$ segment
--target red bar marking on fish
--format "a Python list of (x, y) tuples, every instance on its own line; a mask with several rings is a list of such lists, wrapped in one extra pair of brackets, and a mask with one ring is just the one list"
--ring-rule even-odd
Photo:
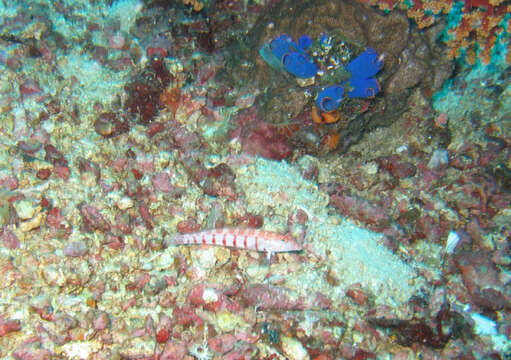
[(216, 245), (216, 235), (217, 234), (213, 233), (212, 238), (212, 244), (215, 245)]
[(246, 250), (247, 247), (247, 236), (244, 236), (243, 245)]
[(222, 242), (223, 246), (226, 246), (226, 234), (224, 233), (222, 238)]

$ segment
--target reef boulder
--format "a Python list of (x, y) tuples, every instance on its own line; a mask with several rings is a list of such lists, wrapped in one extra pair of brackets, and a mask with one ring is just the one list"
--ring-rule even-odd
[[(345, 150), (360, 139), (363, 133), (379, 126), (388, 126), (407, 110), (409, 96), (418, 88), (426, 99), (440, 88), (453, 71), (454, 64), (444, 56), (444, 47), (435, 41), (443, 27), (442, 23), (421, 31), (413, 26), (405, 14), (395, 10), (387, 14), (355, 1), (338, 1), (320, 0), (312, 2), (304, 0), (298, 1), (283, 0), (269, 7), (263, 12), (245, 40), (245, 47), (242, 56), (236, 51), (236, 59), (231, 59), (233, 72), (228, 75), (236, 84), (252, 84), (260, 91), (255, 103), (259, 110), (261, 118), (274, 125), (300, 122), (300, 130), (291, 135), (291, 141), (309, 153), (319, 153), (336, 149)], [(374, 49), (385, 58), (383, 68), (377, 76), (382, 91), (373, 99), (344, 99), (339, 109), (338, 122), (319, 125), (313, 123), (309, 116), (315, 95), (325, 86), (330, 85), (328, 74), (317, 76), (313, 85), (298, 84), (296, 76), (271, 68), (258, 53), (259, 48), (281, 34), (289, 34), (294, 40), (307, 33), (314, 40), (326, 35), (334, 40), (333, 46), (342, 46), (347, 62), (369, 47)], [(241, 72), (235, 62), (244, 63), (245, 71)]]

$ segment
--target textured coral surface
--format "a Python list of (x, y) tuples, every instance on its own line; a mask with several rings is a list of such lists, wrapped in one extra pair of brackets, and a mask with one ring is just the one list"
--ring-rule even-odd
[(494, 51), (499, 47), (507, 47), (507, 63), (511, 63), (511, 46), (509, 42), (509, 26), (511, 19), (511, 6), (507, 0), (465, 0), (461, 1), (423, 0), (404, 1), (400, 0), (357, 0), (362, 3), (374, 6), (385, 11), (396, 9), (403, 9), (409, 18), (414, 20), (420, 29), (427, 28), (447, 18), (448, 22), (447, 33), (445, 37), (448, 47), (448, 57), (453, 58), (465, 57), (470, 64), (474, 64), (477, 55), (487, 65), (498, 55)]

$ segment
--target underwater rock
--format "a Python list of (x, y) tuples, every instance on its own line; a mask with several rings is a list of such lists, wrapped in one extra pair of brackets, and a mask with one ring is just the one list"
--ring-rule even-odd
[(455, 260), (461, 273), (464, 284), (471, 295), (479, 295), (480, 290), (487, 288), (498, 287), (499, 283), (498, 278), (498, 269), (492, 261), (489, 254), (486, 252), (480, 251), (478, 254), (465, 251), (457, 254), (456, 253)]
[(172, 340), (167, 342), (163, 351), (160, 357), (161, 360), (175, 360), (184, 359), (188, 351), (185, 342), (176, 340)]
[(83, 202), (78, 205), (78, 208), (82, 217), (85, 232), (92, 232), (96, 230), (100, 231), (105, 232), (109, 231), (111, 227), (110, 223), (105, 219), (98, 209)]
[(79, 257), (85, 255), (88, 251), (88, 247), (86, 243), (82, 241), (74, 241), (69, 243), (63, 248), (63, 252), (65, 256), (72, 257)]
[[(149, 124), (158, 112), (160, 107), (160, 94), (164, 91), (171, 81), (173, 77), (166, 67), (162, 55), (156, 52), (146, 67), (139, 73), (134, 76), (125, 88), (128, 98), (126, 104), (127, 109), (131, 113), (139, 115), (139, 121), (144, 124)], [(101, 132), (97, 131), (104, 136)]]
[[(407, 109), (408, 99), (418, 87), (426, 97), (440, 88), (453, 71), (454, 64), (442, 57), (443, 48), (434, 39), (433, 33), (438, 34), (440, 25), (421, 32), (411, 26), (406, 16), (397, 11), (386, 14), (354, 1), (340, 1), (334, 3), (326, 0), (310, 1), (281, 1), (266, 9), (248, 35), (246, 42), (251, 45), (241, 57), (237, 52), (236, 58), (229, 61), (252, 64), (242, 73), (236, 65), (229, 78), (239, 84), (251, 83), (262, 90), (255, 103), (261, 118), (273, 125), (296, 123), (305, 129), (288, 135), (293, 145), (313, 154), (323, 153), (337, 148), (343, 151), (360, 139), (364, 133), (377, 127), (390, 125)], [(310, 111), (316, 94), (326, 87), (339, 84), (346, 80), (348, 63), (364, 52), (368, 48), (372, 48), (383, 57), (383, 68), (376, 74), (381, 90), (373, 99), (345, 98), (339, 106), (340, 120), (335, 123), (310, 126), (301, 115)], [(335, 56), (326, 57), (335, 64), (320, 64), (321, 69), (316, 77), (315, 85), (301, 88), (291, 73), (274, 69), (259, 56), (258, 50), (272, 39), (278, 38), (282, 34), (287, 34), (294, 39), (299, 39), (304, 33), (317, 40), (326, 36), (331, 40)], [(323, 61), (321, 57), (313, 55), (315, 44), (307, 51), (317, 63)], [(304, 139), (316, 141), (316, 146), (305, 143)]]
[(16, 249), (20, 247), (20, 242), (16, 234), (6, 227), (0, 227), (0, 244), (4, 247), (8, 248), (9, 249)]
[(97, 118), (94, 123), (94, 127), (96, 132), (106, 138), (111, 138), (119, 135), (126, 132), (130, 129), (129, 125), (126, 119), (124, 119), (119, 115), (114, 113), (108, 112), (102, 112)]
[(243, 151), (249, 154), (262, 156), (269, 159), (281, 160), (287, 158), (292, 154), (292, 150), (285, 136), (279, 132), (277, 127), (263, 122), (261, 122), (250, 129), (245, 130), (241, 139), (242, 147)]

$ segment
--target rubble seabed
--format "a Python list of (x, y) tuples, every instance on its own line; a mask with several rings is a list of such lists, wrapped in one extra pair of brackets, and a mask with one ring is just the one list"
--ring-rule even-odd
[[(186, 152), (186, 135), (182, 151), (174, 145), (161, 149), (168, 131), (174, 136), (202, 131), (213, 144), (226, 116), (240, 109), (216, 104), (211, 112), (217, 121), (204, 126), (205, 93), (218, 91), (213, 84), (190, 84), (190, 93), (173, 114), (164, 108), (154, 121), (177, 129), (153, 134), (141, 123), (111, 140), (105, 126), (96, 133), (94, 123), (102, 111), (118, 112), (118, 97), (130, 76), (151, 60), (143, 56), (145, 44), (131, 33), (144, 6), (137, 0), (120, 0), (109, 3), (83, 1), (40, 1), (28, 10), (23, 2), (0, 0), (0, 22), (21, 39), (37, 40), (37, 57), (30, 53), (31, 45), (3, 40), (0, 55), (0, 331), (0, 359), (227, 359), (231, 358), (306, 359), (354, 358), (359, 359), (378, 358), (442, 358), (462, 354), (468, 345), (457, 339), (438, 351), (415, 344), (404, 346), (396, 344), (389, 332), (369, 326), (367, 317), (414, 318), (412, 298), (425, 296), (432, 304), (416, 304), (416, 312), (438, 312), (446, 297), (473, 321), (479, 354), (509, 351), (509, 319), (504, 317), (497, 322), (464, 306), (470, 303), (460, 275), (453, 271), (448, 288), (442, 285), (442, 240), (393, 252), (383, 245), (385, 238), (342, 217), (329, 203), (332, 197), (317, 186), (340, 176), (336, 171), (349, 156), (321, 160), (305, 155), (301, 159), (320, 162), (319, 179), (306, 180), (299, 170), (299, 161), (292, 164), (243, 155), (237, 141), (215, 144), (222, 155), (199, 154), (197, 158), (202, 164), (226, 163), (233, 172), (238, 192), (209, 197), (191, 178), (179, 156)], [(301, 253), (276, 254), (268, 265), (266, 254), (220, 247), (164, 246), (164, 239), (179, 228), (192, 229), (216, 225), (219, 216), (225, 225), (236, 224), (247, 214), (254, 214), (248, 225), (262, 222), (265, 231), (291, 232), (305, 248)], [(184, 81), (183, 66), (197, 60), (203, 77), (209, 79), (217, 69), (192, 48), (187, 59), (165, 59), (173, 76)], [(232, 88), (232, 97), (251, 100), (239, 107), (252, 107), (254, 95)], [(382, 166), (372, 160), (361, 167), (374, 178)], [(461, 236), (450, 234), (449, 252), (453, 252)], [(509, 285), (509, 272), (501, 271), (497, 282)], [(489, 313), (505, 313), (494, 298)], [(42, 11), (47, 17), (23, 16), (27, 10)], [(503, 229), (509, 216), (509, 206), (501, 211)], [(403, 193), (415, 185), (409, 178), (404, 180)], [(456, 118), (455, 109), (443, 109), (451, 120)], [(460, 127), (454, 136), (461, 144), (464, 134)], [(509, 266), (508, 257), (496, 258), (502, 266)], [(194, 46), (184, 36), (179, 46)], [(118, 21), (117, 31), (104, 25)], [(396, 144), (389, 144), (388, 153), (394, 154)], [(474, 269), (480, 259), (471, 257)], [(481, 270), (476, 278), (486, 280)], [(509, 86), (503, 93), (509, 100)], [(135, 66), (132, 57), (141, 61)]]
[(397, 307), (407, 301), (420, 287), (423, 282), (411, 265), (405, 263), (380, 243), (382, 235), (359, 227), (329, 210), (328, 205), (328, 195), (320, 191), (317, 185), (302, 178), (298, 170), (288, 163), (258, 159), (255, 163), (236, 170), (238, 184), (246, 191), (248, 211), (255, 213), (265, 213), (271, 208), (273, 216), (265, 220), (265, 224), (278, 230), (285, 228), (288, 217), (298, 209), (305, 211), (308, 217), (306, 224), (307, 233), (304, 243), (311, 245), (309, 249), (326, 260), (324, 266), (337, 275), (340, 282), (339, 286), (333, 287), (326, 282), (324, 274), (316, 269), (316, 264), (305, 263), (285, 281), (288, 285), (302, 292), (302, 297), (313, 291), (320, 291), (331, 299), (343, 297), (349, 285), (358, 283), (375, 294), (375, 304)]

